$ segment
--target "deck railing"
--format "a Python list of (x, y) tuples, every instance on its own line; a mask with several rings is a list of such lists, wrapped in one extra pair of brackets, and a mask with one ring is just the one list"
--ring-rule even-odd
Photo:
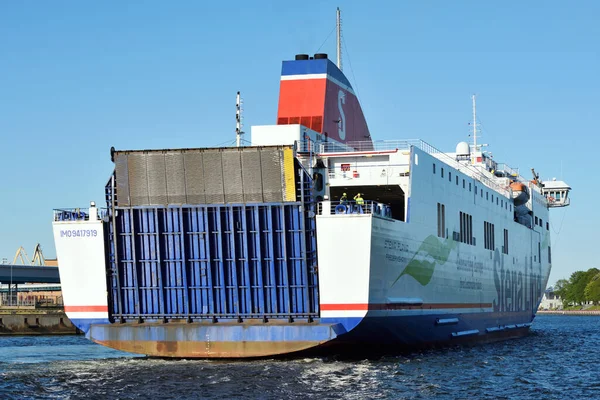
[[(63, 209), (54, 209), (54, 221), (85, 221), (90, 219), (90, 208), (65, 208)], [(97, 219), (99, 220), (104, 219), (107, 215), (109, 211), (105, 208), (96, 208), (97, 212)]]
[[(369, 151), (409, 150), (413, 146), (431, 155), (459, 171), (479, 181), (486, 186), (498, 192), (508, 198), (512, 198), (510, 189), (494, 182), (493, 177), (487, 175), (479, 169), (467, 163), (460, 162), (426, 142), (418, 139), (408, 139), (404, 140), (368, 141), (353, 142), (349, 142), (345, 144), (330, 142), (323, 142), (303, 141), (297, 144), (296, 148), (298, 152), (309, 152), (324, 155), (335, 153), (355, 153)], [(518, 173), (518, 171), (506, 166), (503, 167), (512, 173)]]
[(392, 214), (391, 207), (386, 204), (374, 201), (364, 201), (364, 204), (358, 204), (354, 201), (325, 201), (318, 203), (317, 212), (318, 215), (348, 215), (371, 214), (390, 219), (392, 218)]

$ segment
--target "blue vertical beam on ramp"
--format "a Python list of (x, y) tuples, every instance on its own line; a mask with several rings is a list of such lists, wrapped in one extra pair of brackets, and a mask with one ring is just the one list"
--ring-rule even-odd
[(152, 316), (155, 317), (160, 314), (159, 303), (159, 288), (156, 271), (157, 267), (155, 244), (155, 235), (154, 216), (157, 212), (156, 208), (147, 211), (145, 219), (145, 244), (144, 246), (146, 254), (148, 274), (149, 291), (151, 295), (151, 304)]
[(190, 266), (189, 273), (188, 287), (190, 298), (190, 314), (202, 314), (202, 296), (203, 292), (200, 271), (200, 252), (199, 248), (200, 240), (200, 234), (198, 226), (198, 209), (194, 207), (190, 207), (187, 213), (185, 226), (189, 228), (186, 238), (187, 240), (187, 246), (186, 246), (189, 257), (188, 261)]
[(277, 293), (277, 285), (275, 267), (274, 236), (273, 213), (272, 206), (268, 205), (266, 211), (266, 234), (268, 254), (265, 260), (268, 264), (268, 278), (270, 314), (275, 315), (278, 313)]
[(246, 217), (246, 206), (242, 205), (240, 210), (241, 222), (241, 230), (240, 237), (241, 235), (242, 259), (240, 260), (243, 264), (244, 287), (242, 290), (243, 297), (245, 300), (244, 314), (251, 315), (253, 314), (251, 291), (251, 285), (249, 259), (248, 236), (249, 235)]
[(172, 316), (173, 314), (177, 314), (178, 309), (177, 286), (177, 277), (174, 262), (174, 252), (173, 237), (172, 233), (173, 231), (172, 216), (169, 209), (165, 209), (163, 216), (165, 230), (164, 233), (164, 237), (166, 240), (165, 245), (166, 255), (165, 260), (167, 264), (166, 274), (167, 282), (167, 316)]
[(229, 229), (229, 217), (227, 209), (224, 207), (219, 206), (221, 222), (222, 253), (223, 259), (222, 257), (224, 276), (224, 288), (226, 295), (227, 306), (225, 309), (225, 314), (231, 314), (235, 308), (231, 284), (231, 276), (230, 245), (231, 247)]
[(135, 216), (136, 213), (134, 209), (130, 214), (131, 220), (131, 236), (132, 258), (133, 275), (134, 281), (135, 295), (134, 302), (135, 300), (134, 312), (137, 318), (140, 318), (140, 294), (138, 276), (138, 272), (136, 252), (136, 243)]
[(129, 264), (130, 256), (130, 247), (127, 246), (128, 240), (127, 236), (129, 228), (128, 219), (128, 214), (129, 210), (122, 210), (119, 216), (118, 224), (119, 224), (121, 228), (118, 233), (118, 245), (120, 250), (121, 256), (119, 259), (119, 272), (122, 275), (121, 284), (122, 311), (121, 316), (129, 313), (130, 298), (131, 294), (130, 289), (131, 285), (131, 277)]
[(161, 256), (161, 233), (158, 216), (159, 213), (157, 208), (153, 216), (154, 225), (154, 229), (155, 251), (157, 263), (155, 272), (158, 285), (159, 305), (159, 311), (160, 315), (164, 318), (165, 314), (164, 284), (163, 279), (163, 272)]
[(219, 291), (220, 307), (219, 314), (228, 314), (225, 272), (224, 270), (225, 266), (223, 251), (222, 234), (221, 226), (222, 222), (221, 207), (216, 205), (215, 210), (216, 232), (215, 231), (216, 255), (216, 264), (219, 281)]
[(133, 210), (124, 210), (122, 217), (122, 221), (123, 227), (121, 235), (123, 250), (123, 256), (121, 259), (121, 263), (123, 263), (123, 277), (124, 283), (122, 287), (124, 294), (123, 298), (124, 298), (123, 310), (125, 315), (131, 315), (134, 311), (134, 287), (132, 265), (131, 230), (130, 229), (130, 214)]
[(147, 210), (137, 210), (134, 216), (134, 221), (137, 222), (136, 245), (137, 260), (139, 267), (138, 279), (140, 296), (140, 301), (138, 304), (138, 312), (140, 317), (145, 316), (148, 312), (148, 298), (146, 297), (148, 293), (146, 289), (148, 285), (146, 278), (146, 249), (144, 246), (145, 233), (144, 226), (144, 215)]
[(253, 274), (255, 278), (254, 285), (254, 294), (255, 304), (258, 308), (257, 310), (259, 314), (266, 314), (263, 278), (263, 267), (261, 247), (261, 222), (259, 212), (259, 206), (257, 205), (252, 207), (250, 214), (252, 223), (252, 227), (251, 229), (252, 235), (251, 246), (253, 251), (251, 263), (253, 270)]
[(215, 214), (216, 210), (212, 207), (207, 207), (206, 222), (209, 232), (208, 242), (209, 256), (209, 266), (211, 269), (213, 279), (214, 305), (215, 310), (214, 311), (215, 315), (221, 313), (222, 306), (221, 295), (219, 288), (220, 276), (218, 265), (218, 241), (217, 222)]
[(302, 291), (303, 305), (305, 313), (311, 313), (310, 305), (309, 282), (309, 266), (307, 254), (306, 231), (306, 222), (305, 224), (306, 213), (304, 209), (305, 205), (301, 205), (303, 206), (298, 206), (299, 210), (300, 237), (301, 253), (302, 260), (301, 271), (301, 279), (303, 286)]
[(179, 250), (179, 245), (177, 242), (178, 228), (177, 223), (178, 219), (176, 211), (173, 209), (167, 209), (169, 214), (170, 228), (169, 232), (170, 244), (170, 258), (172, 266), (174, 284), (172, 289), (175, 294), (176, 301), (173, 308), (173, 314), (178, 315), (182, 314), (183, 308), (183, 294), (182, 292), (183, 282), (180, 265)]
[(188, 284), (187, 262), (186, 258), (185, 237), (185, 229), (183, 217), (183, 208), (179, 207), (177, 210), (178, 214), (178, 224), (179, 232), (177, 236), (177, 240), (179, 245), (177, 248), (179, 253), (178, 255), (181, 263), (181, 268), (184, 304), (184, 313), (187, 319), (190, 320), (190, 308), (189, 301), (190, 303), (189, 294), (190, 290)]
[(169, 211), (171, 226), (170, 236), (172, 241), (171, 256), (175, 277), (175, 284), (174, 291), (176, 294), (177, 302), (174, 311), (175, 315), (181, 315), (184, 311), (184, 307), (183, 278), (181, 269), (180, 248), (178, 241), (179, 228), (178, 223), (178, 214), (176, 209), (169, 209)]
[(150, 281), (148, 263), (149, 258), (147, 242), (147, 225), (146, 220), (147, 210), (143, 209), (138, 210), (137, 218), (139, 222), (139, 229), (137, 234), (139, 238), (138, 242), (139, 246), (138, 250), (140, 270), (139, 278), (140, 282), (140, 301), (141, 299), (139, 310), (140, 316), (145, 316), (151, 314), (152, 301), (150, 287)]
[(279, 206), (277, 212), (279, 225), (277, 230), (279, 239), (279, 252), (278, 257), (280, 268), (282, 282), (279, 284), (282, 286), (283, 306), (285, 310), (285, 314), (291, 314), (292, 310), (291, 306), (289, 273), (288, 268), (288, 261), (286, 235), (285, 210), (284, 206)]
[(288, 257), (291, 268), (289, 268), (290, 274), (290, 287), (292, 312), (295, 314), (304, 314), (303, 291), (304, 283), (302, 280), (302, 249), (300, 237), (301, 235), (299, 219), (301, 215), (300, 206), (290, 205), (292, 206), (284, 206), (287, 224), (288, 246)]
[(241, 306), (239, 296), (239, 287), (237, 273), (237, 258), (235, 242), (235, 224), (234, 219), (233, 206), (225, 206), (226, 214), (226, 220), (228, 225), (227, 230), (228, 255), (227, 259), (228, 263), (228, 268), (230, 293), (233, 305), (231, 312), (239, 318), (241, 311)]
[(202, 276), (205, 278), (202, 282), (206, 288), (206, 299), (208, 303), (203, 303), (208, 305), (208, 310), (213, 317), (216, 312), (214, 293), (214, 283), (212, 274), (211, 261), (210, 241), (211, 237), (208, 215), (209, 211), (207, 206), (201, 207), (202, 213), (198, 216), (200, 217), (199, 224), (203, 232), (200, 246), (201, 254), (201, 258), (206, 261), (203, 261), (205, 274)]

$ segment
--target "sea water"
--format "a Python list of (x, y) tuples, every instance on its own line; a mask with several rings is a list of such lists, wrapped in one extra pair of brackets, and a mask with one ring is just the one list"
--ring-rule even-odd
[(92, 343), (80, 336), (0, 337), (0, 399), (42, 398), (99, 399), (151, 399), (156, 398), (189, 399), (428, 399), (600, 399), (600, 317), (538, 315), (529, 334), (526, 338), (469, 347), (455, 347), (373, 359), (348, 360), (335, 357), (301, 358), (278, 360), (271, 359), (247, 361), (149, 359), (112, 350)]

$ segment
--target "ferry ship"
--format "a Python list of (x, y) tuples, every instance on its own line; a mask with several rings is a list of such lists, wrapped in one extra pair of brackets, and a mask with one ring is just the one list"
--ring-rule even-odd
[(474, 143), (459, 142), (454, 152), (442, 152), (422, 140), (373, 141), (353, 88), (341, 69), (324, 54), (300, 55), (282, 65), (277, 124), (251, 127), (251, 146), (152, 150), (110, 150), (115, 167), (106, 186), (106, 207), (55, 210), (53, 227), (65, 308), (68, 317), (91, 341), (120, 350), (160, 357), (209, 358), (260, 357), (311, 351), (353, 351), (370, 348), (388, 352), (432, 346), (493, 341), (527, 335), (546, 286), (552, 263), (548, 210), (569, 205), (569, 187), (565, 182), (523, 178), (518, 170), (497, 162), (477, 141), (477, 123), (474, 115)]

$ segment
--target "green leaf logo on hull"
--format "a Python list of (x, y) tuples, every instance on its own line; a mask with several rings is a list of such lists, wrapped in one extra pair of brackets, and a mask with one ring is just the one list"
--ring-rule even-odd
[[(417, 251), (410, 260), (406, 267), (393, 283), (392, 286), (404, 275), (408, 275), (412, 277), (425, 287), (430, 282), (437, 264), (442, 265), (446, 263), (452, 250), (456, 247), (457, 243), (453, 240), (449, 238), (442, 241), (436, 236), (430, 234), (422, 243)], [(425, 258), (434, 259), (430, 261)]]

